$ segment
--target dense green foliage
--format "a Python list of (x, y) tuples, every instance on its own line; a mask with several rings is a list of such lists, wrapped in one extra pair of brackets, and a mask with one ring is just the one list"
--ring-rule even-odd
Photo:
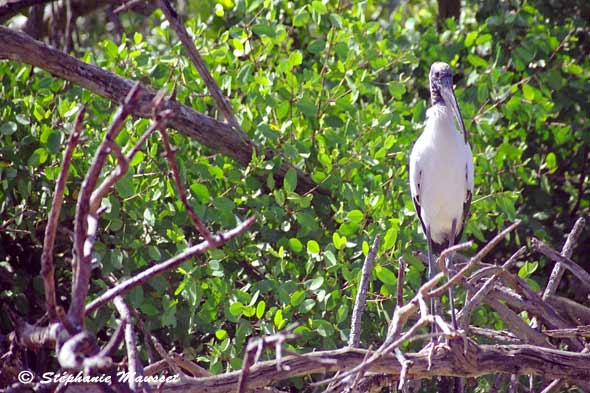
[[(436, 11), (430, 3), (389, 8), (383, 2), (223, 0), (189, 2), (185, 22), (218, 83), (229, 98), (245, 132), (259, 145), (279, 151), (291, 162), (308, 173), (332, 196), (295, 194), (296, 177), (291, 172), (280, 185), (270, 175), (280, 163), (255, 157), (248, 169), (173, 132), (182, 174), (195, 208), (214, 230), (229, 228), (254, 213), (258, 222), (250, 233), (130, 292), (126, 300), (140, 311), (152, 332), (170, 346), (176, 346), (214, 372), (239, 368), (248, 337), (272, 333), (296, 321), (301, 338), (291, 343), (294, 349), (335, 348), (347, 340), (351, 312), (362, 263), (374, 236), (384, 236), (371, 286), (363, 334), (363, 346), (380, 342), (395, 302), (397, 258), (403, 255), (409, 263), (404, 290), (409, 297), (421, 283), (425, 268), (412, 253), (426, 247), (409, 195), (406, 172), (409, 152), (422, 127), (428, 102), (427, 73), (432, 61), (448, 61), (456, 71), (457, 98), (470, 133), (476, 171), (472, 216), (463, 236), (481, 243), (516, 218), (525, 221), (519, 235), (493, 255), (498, 261), (533, 234), (558, 247), (576, 216), (589, 213), (586, 167), (590, 137), (587, 124), (590, 90), (589, 23), (574, 15), (552, 20), (529, 2), (514, 1), (500, 9), (476, 5), (465, 8), (460, 22), (448, 21), (439, 33), (436, 28)], [(41, 238), (61, 160), (63, 146), (80, 102), (89, 107), (85, 131), (88, 141), (75, 154), (57, 243), (59, 288), (62, 304), (68, 305), (70, 239), (77, 189), (116, 106), (38, 69), (5, 61), (0, 64), (0, 213), (2, 220), (0, 259), (1, 301), (8, 301), (31, 321), (43, 313), (43, 292), (38, 275)], [(102, 217), (95, 251), (96, 267), (91, 294), (97, 295), (106, 289), (104, 278), (110, 272), (126, 277), (199, 241), (168, 177), (161, 141), (155, 134), (132, 164), (131, 171), (104, 202), (108, 210)], [(111, 36), (97, 20), (94, 29), (80, 31), (84, 48), (78, 48), (79, 58), (157, 88), (178, 86), (177, 100), (211, 116), (217, 116), (214, 103), (160, 11), (147, 18), (123, 14), (124, 37)], [(147, 127), (149, 121), (131, 119), (117, 141), (128, 149)], [(95, 331), (114, 328), (116, 315), (108, 306), (89, 317), (88, 326)], [(541, 287), (546, 281), (546, 271), (532, 255), (520, 274)], [(494, 313), (482, 307), (474, 315), (475, 325), (501, 326)], [(587, 244), (573, 256), (586, 264)]]

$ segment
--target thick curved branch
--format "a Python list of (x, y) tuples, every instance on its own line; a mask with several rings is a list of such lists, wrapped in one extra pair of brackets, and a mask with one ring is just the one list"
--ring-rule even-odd
[(41, 274), (43, 278), (47, 308), (48, 317), (51, 322), (56, 321), (56, 300), (53, 257), (53, 252), (60, 211), (63, 203), (65, 187), (73, 153), (75, 148), (78, 144), (83, 127), (83, 120), (86, 108), (82, 106), (74, 122), (74, 128), (71, 134), (64, 152), (62, 166), (57, 180), (51, 209), (45, 231), (43, 250), (41, 258)]
[[(500, 373), (525, 375), (530, 374), (543, 375), (547, 378), (581, 379), (590, 377), (590, 354), (584, 354), (555, 350), (528, 345), (477, 345), (469, 341), (465, 352), (462, 338), (451, 340), (449, 349), (437, 351), (430, 360), (428, 351), (417, 353), (405, 353), (404, 357), (412, 363), (408, 368), (408, 379), (427, 378), (439, 375), (473, 377)], [(348, 370), (362, 363), (368, 355), (366, 350), (347, 347), (339, 350), (314, 352), (303, 355), (285, 357), (281, 360), (282, 368), (278, 369), (276, 360), (261, 362), (252, 367), (249, 374), (249, 388), (268, 386), (273, 383), (297, 376), (317, 374)], [(235, 392), (241, 372), (232, 372), (221, 375), (202, 378), (191, 378), (187, 383), (164, 387), (162, 392), (201, 392), (216, 393)], [(393, 354), (386, 354), (370, 365), (367, 371), (394, 376), (400, 376), (402, 367)]]
[[(135, 82), (119, 76), (96, 66), (86, 63), (33, 39), (28, 35), (0, 26), (0, 59), (8, 59), (38, 67), (59, 78), (67, 80), (116, 103), (122, 103)], [(245, 133), (236, 130), (229, 125), (200, 113), (171, 99), (162, 109), (170, 109), (172, 113), (167, 125), (192, 138), (216, 152), (224, 154), (245, 166), (249, 164), (255, 148), (268, 159), (272, 158), (276, 153), (265, 151), (256, 146)], [(136, 105), (130, 114), (147, 118), (152, 116), (152, 102), (156, 93), (154, 89), (148, 86), (140, 86)], [(297, 169), (298, 178), (296, 191), (302, 194), (309, 192), (328, 193), (316, 185), (307, 174)], [(276, 178), (282, 179), (293, 165), (284, 160), (282, 165), (274, 174)]]

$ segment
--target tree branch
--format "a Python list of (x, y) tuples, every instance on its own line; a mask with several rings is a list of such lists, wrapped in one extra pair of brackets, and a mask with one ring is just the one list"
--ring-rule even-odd
[(362, 316), (366, 304), (366, 300), (370, 277), (374, 265), (374, 261), (380, 244), (381, 238), (378, 234), (374, 239), (373, 243), (365, 259), (362, 269), (361, 279), (358, 287), (357, 294), (351, 318), (351, 328), (349, 338), (348, 345), (352, 347), (358, 347), (360, 342), (361, 326)]
[(92, 249), (98, 221), (95, 210), (91, 209), (90, 201), (97, 182), (114, 140), (122, 128), (124, 123), (139, 92), (139, 83), (136, 83), (129, 92), (123, 104), (114, 119), (95, 155), (91, 165), (82, 184), (77, 201), (74, 229), (74, 255), (71, 300), (67, 318), (69, 323), (76, 329), (82, 329), (84, 318), (84, 306), (88, 292), (89, 282), (91, 271), (91, 265)]
[[(135, 81), (126, 79), (93, 65), (86, 63), (33, 39), (28, 35), (0, 26), (0, 59), (8, 59), (38, 67), (59, 78), (67, 80), (116, 103), (122, 103)], [(171, 99), (162, 109), (170, 109), (172, 113), (168, 125), (216, 152), (226, 155), (244, 166), (248, 165), (253, 155), (253, 148), (257, 149), (259, 154), (271, 159), (276, 153), (259, 148), (243, 133), (222, 122), (216, 120), (179, 103)], [(156, 91), (148, 86), (140, 86), (136, 105), (132, 110), (132, 115), (148, 118), (152, 116), (152, 102)], [(296, 168), (298, 178), (296, 191), (302, 195), (309, 191), (328, 195), (329, 193), (316, 185), (307, 174)], [(283, 179), (289, 169), (294, 167), (282, 158), (283, 164), (274, 174), (276, 178)]]
[[(543, 375), (547, 378), (581, 379), (590, 377), (590, 355), (550, 349), (527, 345), (478, 345), (469, 340), (465, 352), (462, 338), (449, 341), (449, 348), (437, 350), (431, 357), (426, 351), (418, 353), (405, 353), (404, 357), (413, 364), (408, 369), (408, 378), (414, 379), (431, 377), (440, 375), (451, 376), (462, 376), (471, 378), (500, 373), (525, 375), (530, 374)], [(347, 347), (338, 350), (313, 352), (304, 355), (288, 356), (281, 360), (282, 368), (277, 369), (277, 360), (261, 362), (250, 368), (248, 388), (267, 386), (274, 382), (298, 376), (349, 370), (364, 361), (367, 356), (366, 350)], [(228, 393), (236, 391), (241, 372), (231, 372), (221, 375), (202, 378), (190, 378), (187, 383), (168, 388), (164, 386), (163, 391), (188, 392)], [(402, 369), (394, 354), (385, 354), (369, 366), (367, 371), (399, 377)]]
[(243, 134), (240, 126), (234, 114), (229, 102), (223, 94), (221, 90), (209, 71), (205, 63), (183, 24), (181, 18), (173, 8), (168, 0), (159, 0), (158, 4), (178, 36), (190, 59), (198, 71), (206, 85), (218, 108), (232, 128)]
[(73, 153), (75, 148), (78, 144), (83, 127), (83, 120), (86, 108), (82, 106), (75, 120), (73, 129), (64, 152), (62, 165), (57, 179), (51, 208), (47, 224), (46, 223), (43, 250), (41, 260), (41, 274), (43, 278), (49, 321), (53, 323), (56, 319), (56, 301), (53, 256), (53, 250), (55, 241), (55, 237), (58, 224), (60, 211), (63, 203), (65, 187)]

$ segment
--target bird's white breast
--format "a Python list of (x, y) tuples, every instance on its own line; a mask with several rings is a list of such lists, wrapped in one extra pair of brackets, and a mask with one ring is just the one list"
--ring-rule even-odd
[(425, 129), (416, 142), (410, 156), (410, 183), (412, 196), (419, 196), (421, 211), (421, 217), (425, 225), (430, 228), (431, 236), (433, 241), (440, 244), (445, 244), (448, 240), (453, 220), (457, 222), (456, 233), (460, 231), (462, 224), (463, 210), (467, 192), (473, 190), (473, 161), (470, 146), (464, 142), (464, 136), (456, 129), (455, 120), (450, 109), (442, 105), (435, 105), (428, 110)]

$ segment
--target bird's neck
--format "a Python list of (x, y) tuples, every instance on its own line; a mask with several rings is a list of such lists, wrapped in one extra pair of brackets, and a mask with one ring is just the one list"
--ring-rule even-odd
[(429, 125), (424, 129), (428, 132), (432, 133), (434, 138), (439, 137), (448, 138), (449, 133), (458, 133), (455, 123), (455, 119), (451, 109), (443, 103), (434, 103), (427, 111), (427, 122)]
[(444, 105), (444, 101), (440, 92), (439, 88), (432, 84), (431, 83), (430, 88), (431, 102), (433, 106), (439, 104)]

